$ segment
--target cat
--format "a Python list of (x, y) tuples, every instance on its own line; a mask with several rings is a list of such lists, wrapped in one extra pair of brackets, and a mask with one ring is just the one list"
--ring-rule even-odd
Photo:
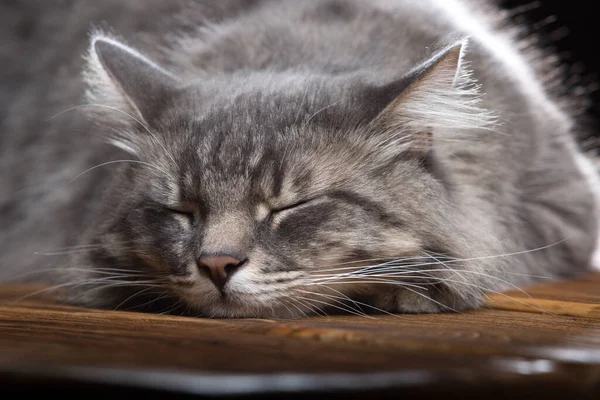
[(462, 311), (482, 306), (486, 294), (520, 287), (544, 279), (576, 276), (600, 265), (598, 253), (599, 182), (594, 161), (581, 151), (575, 137), (582, 126), (575, 105), (582, 96), (557, 96), (562, 83), (543, 78), (558, 68), (535, 47), (523, 50), (500, 9), (491, 4), (465, 0), (168, 1), (43, 2), (35, 14), (29, 1), (4, 6), (3, 28), (10, 39), (2, 52), (1, 187), (0, 268), (4, 281), (46, 280), (67, 291), (65, 301), (85, 306), (213, 317), (295, 318), (331, 312), (429, 313)]

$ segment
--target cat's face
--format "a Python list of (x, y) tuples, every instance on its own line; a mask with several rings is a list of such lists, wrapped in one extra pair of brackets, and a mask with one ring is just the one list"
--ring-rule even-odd
[[(136, 285), (107, 289), (89, 303), (129, 306), (142, 298), (144, 304), (153, 304), (152, 296), (170, 299), (193, 314), (221, 317), (296, 317), (326, 311), (436, 311), (464, 307), (477, 300), (443, 286), (444, 263), (452, 257), (466, 258), (446, 187), (430, 162), (431, 149), (414, 151), (409, 142), (384, 136), (392, 121), (376, 104), (360, 108), (360, 102), (374, 93), (354, 84), (338, 90), (319, 80), (294, 89), (286, 88), (285, 80), (258, 92), (251, 83), (214, 84), (190, 85), (176, 90), (151, 116), (148, 108), (138, 108), (149, 125), (132, 127), (138, 138), (120, 143), (121, 147), (132, 151), (141, 162), (127, 166), (106, 199), (106, 209), (92, 239), (103, 246), (89, 261), (94, 265), (89, 274), (108, 268), (122, 268)], [(343, 96), (354, 100), (335, 102)]]
[[(156, 129), (170, 134), (161, 136), (161, 144), (149, 140), (141, 160), (147, 164), (129, 166), (118, 189), (111, 196), (111, 209), (117, 210), (101, 241), (111, 258), (103, 266), (121, 263), (125, 268), (143, 272), (143, 280), (154, 279), (160, 282), (157, 294), (167, 291), (199, 314), (222, 317), (260, 316), (265, 317), (295, 317), (321, 310), (357, 312), (357, 303), (348, 302), (347, 297), (389, 311), (396, 311), (399, 293), (415, 291), (427, 297), (427, 290), (417, 288), (419, 284), (431, 285), (427, 270), (440, 269), (435, 257), (461, 256), (453, 253), (449, 207), (444, 187), (424, 160), (385, 150), (361, 131), (329, 123), (339, 108), (306, 125), (294, 124), (282, 113), (273, 112), (264, 96), (249, 98), (247, 93), (229, 104), (219, 104), (203, 114), (168, 112), (164, 120), (155, 123)], [(318, 104), (307, 112), (307, 117), (322, 107)], [(294, 105), (302, 100), (299, 96), (287, 100)]]
[[(167, 287), (189, 305), (204, 314), (219, 316), (274, 316), (297, 315), (327, 303), (347, 308), (337, 297), (346, 296), (376, 297), (378, 293), (387, 294), (395, 287), (383, 288), (384, 281), (401, 279), (400, 266), (391, 274), (395, 260), (407, 258), (416, 264), (434, 261), (428, 254), (448, 253), (448, 239), (430, 233), (444, 231), (435, 227), (448, 226), (441, 211), (445, 208), (444, 190), (422, 163), (409, 157), (394, 157), (380, 154), (382, 150), (367, 143), (358, 132), (345, 133), (313, 125), (309, 127), (286, 127), (274, 118), (242, 124), (234, 123), (240, 118), (246, 122), (245, 112), (232, 106), (208, 114), (195, 124), (174, 124), (163, 128), (189, 138), (178, 146), (168, 143), (164, 145), (176, 163), (163, 155), (149, 158), (168, 174), (144, 166), (134, 168), (126, 185), (132, 193), (120, 207), (118, 222), (114, 227), (120, 240), (131, 242), (128, 251), (138, 254), (145, 272), (167, 278)], [(380, 271), (372, 266), (364, 277), (357, 270), (382, 263)], [(236, 115), (229, 124), (225, 115)]]

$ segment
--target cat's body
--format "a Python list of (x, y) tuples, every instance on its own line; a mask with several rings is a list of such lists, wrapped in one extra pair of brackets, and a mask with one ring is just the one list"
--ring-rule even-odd
[[(591, 266), (598, 235), (597, 175), (591, 162), (578, 151), (573, 136), (578, 124), (541, 83), (537, 70), (506, 36), (492, 30), (491, 17), (469, 9), (470, 2), (437, 0), (241, 1), (123, 1), (61, 3), (43, 11), (30, 37), (7, 48), (23, 69), (5, 67), (3, 78), (12, 81), (1, 94), (0, 276), (7, 278), (40, 270), (71, 288), (71, 301), (93, 306), (170, 310), (178, 303), (195, 314), (222, 316), (298, 316), (324, 307), (351, 310), (359, 305), (351, 299), (391, 312), (431, 312), (463, 309), (481, 304), (482, 292), (503, 290), (535, 281), (533, 276), (560, 277), (580, 274)], [(91, 23), (112, 33), (96, 32), (85, 62)], [(28, 43), (41, 53), (34, 57), (18, 44)], [(109, 136), (115, 146), (102, 144)]]

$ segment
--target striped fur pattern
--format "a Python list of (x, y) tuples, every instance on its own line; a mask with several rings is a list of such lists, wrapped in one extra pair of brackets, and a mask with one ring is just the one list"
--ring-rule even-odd
[[(2, 177), (6, 190), (0, 196), (3, 229), (0, 235), (0, 269), (5, 280), (46, 279), (67, 290), (69, 302), (91, 306), (214, 317), (292, 318), (329, 312), (372, 313), (459, 311), (479, 306), (486, 295), (544, 279), (578, 275), (591, 267), (598, 235), (598, 177), (590, 160), (579, 150), (573, 136), (578, 122), (549, 94), (530, 59), (509, 36), (496, 33), (496, 12), (476, 9), (467, 0), (433, 0), (203, 1), (107, 1), (92, 7), (84, 2), (41, 11), (40, 30), (60, 19), (68, 22), (54, 36), (34, 35), (32, 41), (54, 51), (28, 71), (30, 84), (12, 94), (2, 121)], [(222, 288), (216, 286), (198, 260), (221, 253), (244, 261)]]

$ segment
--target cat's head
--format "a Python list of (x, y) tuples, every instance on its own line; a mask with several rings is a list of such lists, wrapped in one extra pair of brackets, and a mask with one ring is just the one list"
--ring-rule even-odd
[(98, 278), (106, 289), (75, 295), (91, 305), (131, 307), (161, 303), (158, 298), (171, 299), (196, 314), (223, 317), (294, 317), (326, 310), (442, 311), (476, 304), (478, 291), (443, 281), (452, 269), (462, 268), (457, 259), (469, 257), (468, 244), (461, 232), (460, 215), (453, 204), (450, 186), (436, 157), (436, 143), (454, 130), (479, 124), (483, 114), (477, 108), (462, 63), (464, 41), (443, 48), (408, 72), (391, 72), (375, 76), (359, 71), (333, 77), (302, 71), (242, 71), (228, 76), (199, 76), (195, 81), (184, 81), (131, 48), (114, 39), (100, 35), (93, 37), (86, 74), (91, 116), (98, 125), (114, 133), (107, 139), (131, 155), (105, 197), (98, 222), (85, 237), (102, 248), (83, 261), (91, 266), (87, 276)]

